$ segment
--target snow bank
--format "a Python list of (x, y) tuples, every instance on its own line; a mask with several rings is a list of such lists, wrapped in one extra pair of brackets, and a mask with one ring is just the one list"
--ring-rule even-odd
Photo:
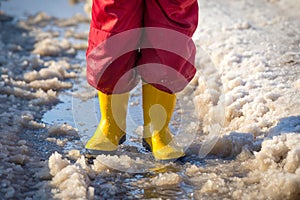
[[(194, 38), (199, 49), (196, 60), (199, 71), (198, 87), (195, 93), (194, 101), (198, 116), (202, 123), (204, 133), (211, 134), (216, 138), (210, 145), (211, 149), (210, 154), (218, 156), (236, 156), (234, 160), (214, 166), (208, 164), (203, 167), (191, 166), (187, 168), (185, 173), (194, 185), (201, 186), (195, 194), (195, 198), (210, 198), (257, 199), (300, 199), (300, 184), (299, 115), (300, 98), (299, 85), (299, 64), (300, 58), (298, 41), (299, 31), (299, 23), (289, 10), (297, 10), (293, 6), (283, 11), (278, 9), (295, 5), (292, 1), (257, 2), (253, 4), (248, 1), (234, 1), (226, 2), (202, 1), (198, 31)], [(278, 17), (279, 12), (285, 12)], [(255, 12), (251, 15), (245, 14)], [(286, 37), (288, 31), (290, 36)]]
[[(298, 40), (296, 35), (300, 35), (299, 24), (295, 18), (275, 15), (279, 12), (277, 3), (259, 2), (252, 4), (248, 2), (203, 2), (200, 14), (199, 27), (194, 37), (198, 50), (196, 58), (196, 63), (199, 72), (198, 87), (194, 94), (194, 100), (197, 116), (201, 120), (204, 133), (214, 135), (221, 138), (215, 147), (219, 150), (215, 153), (220, 155), (225, 154), (222, 149), (227, 150), (230, 141), (221, 137), (232, 132), (244, 133), (253, 135), (254, 140), (263, 138), (270, 130), (276, 126), (278, 120), (292, 116), (300, 116), (299, 108), (300, 104), (299, 79), (300, 69), (299, 64), (300, 58)], [(290, 1), (279, 5), (285, 7), (291, 5)], [(243, 15), (248, 12), (252, 13), (255, 9), (255, 15)], [(287, 30), (291, 36), (286, 38)], [(294, 122), (287, 120), (286, 124)], [(251, 145), (248, 141), (245, 145)]]

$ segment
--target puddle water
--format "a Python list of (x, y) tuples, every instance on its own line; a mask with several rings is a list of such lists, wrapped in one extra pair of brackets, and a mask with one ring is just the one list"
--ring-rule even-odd
[(60, 124), (65, 123), (75, 126), (72, 113), (72, 98), (69, 94), (65, 93), (61, 93), (59, 96), (59, 98), (61, 102), (59, 103), (55, 106), (49, 111), (46, 112), (43, 116), (43, 122), (47, 124)]

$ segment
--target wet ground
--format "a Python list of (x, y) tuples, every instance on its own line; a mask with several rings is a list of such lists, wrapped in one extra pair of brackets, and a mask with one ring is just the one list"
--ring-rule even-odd
[[(23, 1), (1, 1), (0, 9), (9, 15), (0, 14), (1, 27), (1, 48), (0, 59), (1, 71), (0, 108), (1, 112), (0, 199), (206, 199), (299, 199), (300, 179), (299, 146), (300, 118), (297, 109), (300, 84), (298, 80), (300, 58), (297, 25), (293, 14), (289, 14), (287, 18), (267, 20), (269, 24), (261, 23), (262, 19), (270, 17), (289, 9), (288, 3), (258, 3), (261, 8), (265, 6), (271, 10), (263, 16), (260, 9), (250, 2), (231, 2), (227, 7), (218, 1), (203, 3), (202, 15), (208, 17), (207, 24), (201, 20), (201, 34), (195, 36), (196, 41), (203, 41), (198, 50), (197, 66), (200, 73), (184, 92), (178, 95), (178, 102), (171, 124), (171, 128), (180, 144), (186, 148), (187, 157), (175, 162), (163, 163), (155, 161), (149, 152), (145, 151), (141, 144), (142, 117), (141, 112), (141, 84), (131, 92), (127, 121), (127, 139), (115, 155), (104, 155), (92, 156), (83, 150), (84, 143), (91, 136), (100, 117), (96, 93), (85, 81), (85, 52), (89, 19), (83, 10), (84, 2), (70, 5), (69, 1), (48, 1), (29, 0)], [(287, 26), (295, 28), (288, 29), (289, 39), (285, 40), (289, 47), (280, 46), (284, 58), (277, 60), (270, 55), (268, 66), (256, 62), (262, 57), (268, 57), (257, 50), (252, 54), (252, 43), (246, 40), (252, 38), (256, 41), (260, 28), (267, 38), (274, 36), (271, 25), (278, 23), (279, 29), (285, 19)], [(252, 8), (256, 9), (259, 23), (250, 17), (235, 21), (233, 16), (245, 12), (249, 14)], [(248, 81), (246, 69), (247, 64), (253, 66), (254, 71)], [(264, 137), (271, 134), (278, 135), (284, 134), (262, 144)], [(238, 79), (227, 68), (233, 66), (243, 79)], [(260, 95), (260, 88), (272, 89), (274, 93)], [(275, 43), (265, 51), (272, 53), (277, 52)], [(292, 71), (286, 79), (281, 80), (281, 75), (288, 71), (285, 67)], [(282, 64), (281, 72), (270, 73), (277, 65)], [(281, 85), (272, 88), (274, 76)], [(215, 22), (210, 23), (211, 13), (215, 13)], [(282, 106), (282, 110), (277, 111), (273, 104)], [(236, 13), (228, 14), (228, 10), (236, 8)], [(223, 34), (218, 34), (218, 27), (222, 27)], [(231, 98), (224, 100), (223, 93), (227, 94)], [(239, 54), (240, 49), (247, 54)], [(287, 47), (290, 53), (284, 53)], [(229, 38), (232, 33), (236, 38)], [(286, 98), (291, 98), (287, 104)], [(217, 18), (227, 16), (221, 20)]]

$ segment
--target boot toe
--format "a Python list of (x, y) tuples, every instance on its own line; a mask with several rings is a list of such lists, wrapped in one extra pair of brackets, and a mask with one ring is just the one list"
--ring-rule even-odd
[(108, 138), (104, 138), (101, 140), (94, 139), (92, 138), (93, 139), (89, 140), (85, 146), (85, 148), (91, 150), (108, 151), (114, 151), (116, 150), (118, 146), (111, 142)]
[(119, 142), (116, 142), (114, 143), (106, 137), (105, 136), (101, 137), (93, 137), (86, 143), (85, 148), (89, 150), (107, 151), (113, 151), (117, 150), (118, 146), (117, 144), (121, 144), (126, 140), (126, 136), (125, 134), (120, 138)]
[(185, 154), (182, 148), (175, 146), (177, 147), (174, 147), (170, 145), (167, 145), (157, 150), (155, 150), (154, 149), (153, 154), (155, 158), (155, 159), (160, 160), (168, 160), (177, 159), (182, 157), (186, 155)]

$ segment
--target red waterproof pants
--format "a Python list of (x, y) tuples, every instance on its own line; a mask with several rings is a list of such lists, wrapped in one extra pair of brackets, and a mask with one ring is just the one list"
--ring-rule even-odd
[(159, 89), (171, 93), (180, 92), (190, 81), (194, 77), (196, 70), (194, 66), (194, 62), (196, 50), (195, 46), (191, 38), (196, 29), (198, 22), (198, 7), (197, 0), (97, 0), (93, 0), (92, 13), (92, 20), (90, 26), (87, 54), (87, 79), (89, 83), (98, 90), (107, 94), (129, 92), (138, 82), (140, 77), (144, 81), (153, 85)]

